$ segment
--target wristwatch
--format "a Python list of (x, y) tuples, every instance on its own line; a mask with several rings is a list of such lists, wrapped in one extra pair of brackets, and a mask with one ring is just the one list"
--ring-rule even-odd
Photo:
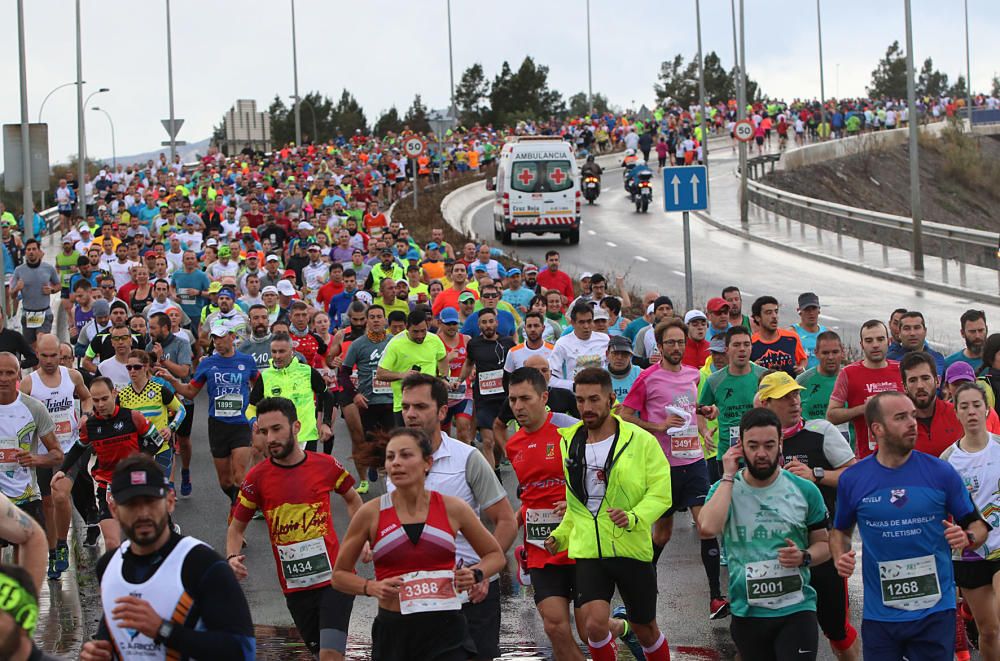
[(799, 567), (810, 567), (812, 559), (810, 552), (807, 550), (802, 550), (802, 560)]
[(825, 477), (825, 472), (824, 468), (820, 467), (814, 467), (812, 470), (815, 482), (819, 482)]
[(484, 575), (483, 571), (479, 568), (473, 568), (473, 573), (474, 583), (481, 583), (484, 579)]
[(174, 628), (174, 624), (171, 620), (164, 619), (161, 624), (153, 641), (159, 644), (164, 644), (170, 637)]

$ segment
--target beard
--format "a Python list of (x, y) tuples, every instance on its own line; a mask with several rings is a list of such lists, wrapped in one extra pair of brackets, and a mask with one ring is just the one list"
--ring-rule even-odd
[[(168, 525), (168, 516), (158, 520), (146, 518), (135, 521), (131, 526), (121, 525), (123, 531), (128, 539), (133, 543), (140, 545), (146, 545), (150, 544), (160, 537)], [(151, 524), (153, 529), (152, 532), (137, 532), (136, 529), (139, 524)]]
[(753, 463), (748, 462), (746, 466), (748, 471), (756, 480), (763, 481), (767, 480), (774, 474), (778, 467), (778, 460), (777, 457), (766, 466), (762, 467)]
[(290, 435), (287, 438), (280, 442), (280, 447), (276, 448), (277, 449), (272, 448), (273, 442), (268, 442), (268, 448), (271, 458), (281, 460), (289, 456), (293, 451), (296, 443)]

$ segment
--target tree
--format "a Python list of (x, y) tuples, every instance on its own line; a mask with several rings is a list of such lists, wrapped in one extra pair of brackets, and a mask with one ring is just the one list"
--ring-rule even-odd
[(968, 91), (965, 78), (963, 75), (959, 75), (955, 82), (947, 91), (947, 96), (951, 97), (954, 100), (960, 100), (965, 101), (968, 95)]
[(403, 127), (403, 123), (399, 116), (396, 107), (392, 106), (379, 117), (372, 130), (373, 135), (383, 137), (389, 133), (398, 133), (402, 131)]
[(871, 82), (867, 89), (869, 96), (873, 98), (887, 97), (892, 98), (904, 98), (907, 93), (907, 75), (906, 58), (898, 41), (894, 41), (887, 49), (885, 57), (879, 61), (877, 67), (873, 70)]
[(427, 112), (427, 108), (423, 105), (420, 94), (416, 94), (411, 106), (407, 111), (403, 119), (404, 125), (408, 126), (410, 130), (420, 133), (428, 133), (431, 129), (428, 121)]
[(662, 103), (669, 100), (685, 104), (692, 96), (696, 98), (697, 94), (696, 87), (692, 90), (691, 84), (685, 81), (688, 71), (693, 68), (690, 63), (686, 69), (684, 65), (684, 57), (678, 53), (672, 60), (664, 61), (661, 65), (657, 83), (654, 84), (654, 91), (658, 102)]
[[(669, 99), (684, 107), (697, 103), (698, 99), (698, 63), (696, 55), (685, 67), (683, 55), (678, 54), (673, 59), (662, 63), (657, 83), (654, 88), (658, 102), (662, 103)], [(706, 98), (710, 104), (736, 98), (737, 81), (735, 67), (728, 72), (721, 66), (721, 58), (713, 51), (705, 55), (704, 73)], [(749, 102), (757, 101), (760, 95), (759, 84), (748, 76), (747, 81), (747, 98)]]
[(472, 125), (481, 122), (487, 110), (486, 103), (490, 93), (490, 87), (481, 64), (475, 63), (464, 71), (456, 88), (454, 100), (461, 124)]
[(343, 89), (341, 96), (333, 110), (333, 121), (336, 129), (345, 134), (352, 134), (356, 131), (368, 133), (367, 121), (363, 110), (355, 98), (348, 90)]
[(272, 145), (285, 145), (294, 140), (294, 119), (289, 109), (284, 103), (281, 97), (276, 94), (268, 110), (270, 116)]
[(1000, 76), (993, 76), (991, 83), (991, 97), (1000, 97)]
[(948, 78), (947, 74), (934, 69), (932, 58), (928, 57), (925, 60), (921, 69), (918, 74), (916, 84), (916, 96), (923, 96), (938, 97), (945, 94), (948, 88)]
[(572, 117), (577, 117), (590, 115), (594, 112), (601, 114), (607, 112), (609, 105), (607, 98), (600, 93), (594, 93), (592, 100), (592, 107), (588, 107), (586, 92), (580, 92), (570, 97), (567, 101), (567, 114)]
[(731, 98), (735, 98), (735, 88), (733, 76), (722, 67), (720, 58), (714, 50), (705, 55), (704, 66), (705, 92), (710, 103), (724, 102)]
[(564, 106), (561, 95), (548, 87), (548, 66), (536, 65), (532, 57), (526, 56), (516, 73), (505, 60), (491, 86), (489, 95), (491, 111), (489, 120), (498, 125), (512, 125), (522, 120), (544, 120), (562, 113)]

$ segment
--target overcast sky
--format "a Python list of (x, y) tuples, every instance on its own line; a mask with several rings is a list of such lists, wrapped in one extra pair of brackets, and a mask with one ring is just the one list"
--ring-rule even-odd
[[(429, 107), (445, 107), (449, 92), (446, 0), (296, 1), (300, 94), (314, 89), (335, 98), (345, 86), (360, 100), (371, 125), (381, 111), (395, 104), (402, 112), (419, 92)], [(293, 93), (290, 0), (171, 0), (176, 117), (186, 120), (178, 138), (193, 142), (207, 137), (237, 98), (256, 99), (262, 111), (276, 94)], [(106, 86), (112, 91), (95, 96), (89, 105), (105, 108), (114, 119), (118, 154), (135, 154), (153, 149), (167, 137), (159, 119), (168, 117), (165, 0), (82, 0), (83, 76), (87, 93)], [(491, 78), (505, 59), (515, 68), (526, 54), (550, 67), (550, 85), (567, 96), (587, 89), (585, 0), (452, 0), (455, 82), (466, 67), (478, 60)], [(694, 0), (630, 0), (624, 12), (622, 0), (591, 0), (593, 88), (618, 105), (651, 103), (659, 63), (679, 52), (690, 58), (696, 49)], [(773, 97), (819, 96), (819, 76), (815, 9), (812, 1), (746, 0), (747, 69)], [(905, 43), (903, 0), (834, 2), (822, 0), (826, 95), (862, 95), (874, 66), (892, 40)], [(25, 0), (29, 116), (36, 122), (43, 97), (56, 86), (76, 79), (74, 2), (70, 0)], [(965, 70), (962, 0), (913, 0), (915, 51), (919, 62), (929, 55), (952, 80)], [(1000, 27), (1000, 4), (995, 0), (970, 0), (973, 90), (985, 90), (1000, 66), (994, 43)], [(4, 21), (0, 22), (2, 57), (0, 111), (4, 123), (19, 122), (16, 0), (2, 0)], [(49, 124), (51, 162), (63, 161), (77, 152), (76, 91), (71, 86), (57, 91), (46, 104), (43, 120)], [(730, 0), (701, 0), (704, 49), (718, 51), (726, 68), (734, 62)], [(103, 114), (87, 110), (88, 153), (110, 158), (110, 128)], [(303, 124), (309, 124), (309, 110), (303, 107)]]

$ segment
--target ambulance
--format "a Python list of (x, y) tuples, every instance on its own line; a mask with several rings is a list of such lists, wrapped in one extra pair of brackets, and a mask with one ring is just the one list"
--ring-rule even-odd
[(496, 192), (493, 209), (494, 225), (494, 237), (506, 245), (518, 234), (558, 234), (570, 244), (579, 244), (582, 201), (579, 172), (572, 144), (551, 136), (518, 136), (503, 145), (498, 161), (497, 177), (487, 180), (487, 189)]

